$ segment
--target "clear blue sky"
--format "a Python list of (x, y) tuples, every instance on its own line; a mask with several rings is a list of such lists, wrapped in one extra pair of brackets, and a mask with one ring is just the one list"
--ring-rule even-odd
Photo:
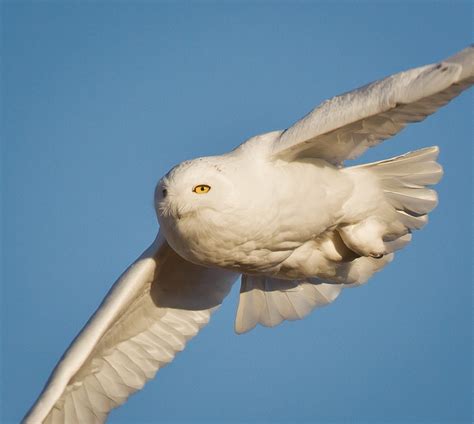
[[(170, 168), (184, 159), (226, 152), (250, 136), (285, 127), (325, 99), (397, 71), (445, 58), (471, 42), (472, 3), (459, 1), (335, 2), (21, 2), (2, 2), (2, 262), (2, 423), (18, 422), (34, 400), (63, 351), (88, 318), (118, 275), (153, 239), (158, 228), (151, 202), (155, 183)], [(238, 286), (206, 329), (141, 392), (111, 414), (110, 423), (273, 422), (471, 423), (472, 319), (472, 93), (463, 95), (444, 109), (363, 156), (363, 161), (378, 160), (429, 145), (439, 145), (446, 175), (438, 187), (440, 202), (429, 224), (391, 264), (362, 288), (347, 291), (332, 305), (313, 314), (305, 320), (237, 336), (233, 332)]]

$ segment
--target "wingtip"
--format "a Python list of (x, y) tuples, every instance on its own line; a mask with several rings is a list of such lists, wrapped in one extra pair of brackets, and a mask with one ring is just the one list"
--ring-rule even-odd
[(434, 159), (436, 159), (438, 156), (440, 152), (440, 150), (439, 146), (435, 145), (436, 146), (431, 146), (426, 148), (426, 150), (434, 155)]
[(468, 79), (474, 77), (474, 44), (470, 44), (470, 45), (453, 55), (443, 61), (448, 63), (461, 65), (462, 70), (458, 78), (459, 80), (463, 80)]

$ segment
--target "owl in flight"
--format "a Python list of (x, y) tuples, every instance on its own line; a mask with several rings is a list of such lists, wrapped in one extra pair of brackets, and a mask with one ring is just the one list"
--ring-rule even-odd
[(326, 101), (287, 129), (252, 137), (229, 153), (182, 162), (167, 173), (157, 184), (153, 198), (160, 229), (154, 242), (121, 276), (58, 363), (40, 396), (24, 419), (25, 424), (54, 423), (103, 423), (112, 409), (120, 405), (175, 357), (209, 320), (211, 314), (222, 302), (236, 280), (241, 276), (241, 290), (235, 325), (236, 333), (248, 332), (258, 324), (271, 327), (285, 320), (301, 319), (317, 307), (333, 302), (344, 289), (361, 285), (393, 259), (395, 251), (410, 243), (412, 232), (426, 225), (428, 213), (437, 205), (436, 191), (426, 187), (437, 183), (442, 175), (442, 167), (436, 162), (438, 147), (430, 147), (374, 163), (345, 167), (343, 161), (356, 158), (369, 148), (398, 133), (409, 123), (421, 121), (474, 83), (474, 50), (473, 45), (442, 62), (401, 72)]

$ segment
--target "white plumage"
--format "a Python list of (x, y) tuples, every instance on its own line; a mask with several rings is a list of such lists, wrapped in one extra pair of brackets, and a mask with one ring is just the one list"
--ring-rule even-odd
[(437, 204), (436, 192), (426, 186), (438, 183), (443, 171), (436, 161), (439, 149), (431, 147), (379, 162), (344, 169), (343, 162), (358, 156), (367, 149), (394, 135), (411, 122), (420, 121), (474, 83), (474, 48), (470, 47), (443, 62), (402, 72), (327, 101), (285, 131), (277, 131), (252, 138), (228, 154), (183, 162), (161, 179), (155, 191), (155, 205), (161, 231), (153, 244), (118, 280), (100, 306), (59, 362), (42, 393), (25, 418), (24, 423), (102, 423), (110, 411), (121, 404), (173, 358), (209, 319), (211, 314), (220, 304), (237, 278), (242, 274), (242, 286), (235, 327), (238, 333), (251, 330), (255, 325), (274, 326), (285, 320), (301, 319), (315, 308), (333, 302), (344, 288), (361, 285), (393, 259), (394, 253), (411, 241), (411, 232), (427, 223), (427, 215)]

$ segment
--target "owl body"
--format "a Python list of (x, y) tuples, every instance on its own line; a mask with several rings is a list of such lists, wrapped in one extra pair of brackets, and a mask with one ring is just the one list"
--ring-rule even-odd
[[(159, 182), (155, 198), (159, 222), (170, 245), (184, 258), (196, 264), (211, 267), (216, 266), (247, 274), (260, 274), (285, 279), (318, 278), (339, 279), (337, 270), (361, 255), (348, 248), (341, 235), (342, 228), (357, 224), (375, 216), (383, 203), (383, 193), (372, 173), (363, 169), (339, 168), (319, 158), (288, 162), (280, 160), (269, 161), (264, 139), (247, 142), (245, 149), (237, 149), (226, 155), (195, 159), (176, 166)], [(196, 192), (195, 187), (208, 186), (210, 191), (202, 194)], [(385, 223), (379, 228), (385, 232)], [(375, 234), (380, 239), (383, 234)]]

